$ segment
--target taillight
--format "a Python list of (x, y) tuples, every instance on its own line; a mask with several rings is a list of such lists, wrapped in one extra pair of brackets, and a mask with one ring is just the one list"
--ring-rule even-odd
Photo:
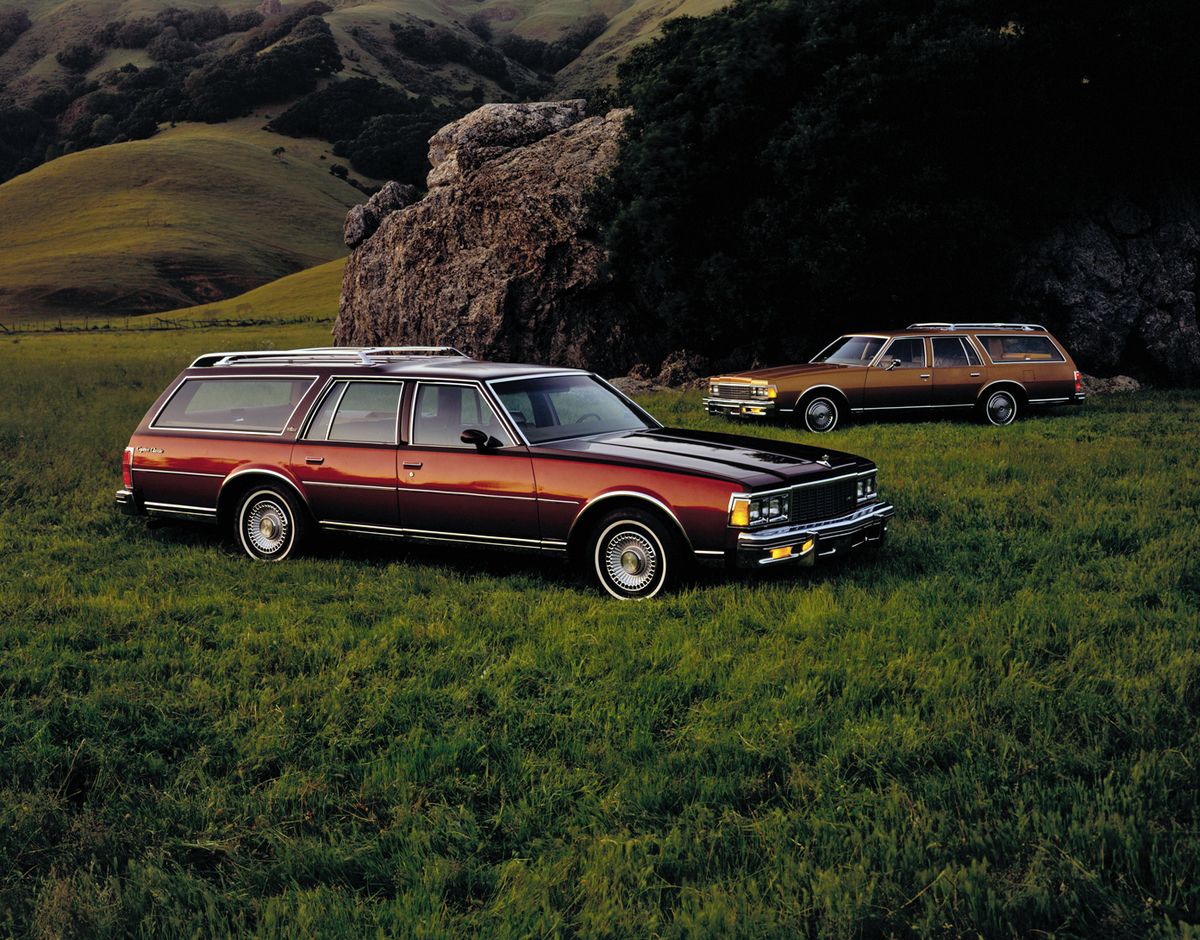
[(1077, 395), (1083, 391), (1082, 387), (1082, 383), (1081, 374), (1077, 369), (1074, 373), (1075, 383), (1075, 391)]
[(122, 471), (123, 485), (127, 488), (132, 488), (133, 484), (132, 475), (132, 471), (134, 450), (131, 446), (125, 448), (122, 461)]

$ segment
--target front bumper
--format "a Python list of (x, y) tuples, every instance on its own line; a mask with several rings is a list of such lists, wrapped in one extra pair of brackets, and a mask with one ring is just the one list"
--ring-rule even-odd
[(894, 506), (885, 502), (876, 502), (863, 506), (848, 515), (818, 522), (793, 524), (756, 531), (741, 531), (738, 536), (735, 558), (738, 567), (756, 568), (792, 562), (811, 566), (817, 558), (847, 552), (867, 544), (880, 542), (886, 534), (888, 522), (894, 514)]
[(115, 501), (117, 507), (123, 514), (134, 516), (146, 514), (139, 495), (136, 490), (129, 488), (122, 488), (116, 492)]
[(722, 414), (733, 417), (753, 417), (760, 418), (772, 416), (776, 411), (776, 401), (772, 399), (755, 400), (728, 399), (713, 397), (704, 397), (703, 403), (707, 412), (711, 414)]

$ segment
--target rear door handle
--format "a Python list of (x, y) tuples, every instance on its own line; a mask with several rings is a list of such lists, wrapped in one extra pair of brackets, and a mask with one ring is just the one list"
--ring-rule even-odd
[(306, 464), (317, 465), (323, 464), (325, 459), (324, 457), (319, 457), (309, 456), (305, 458)]
[(419, 469), (423, 467), (423, 462), (419, 461), (404, 461), (402, 466), (406, 469)]
[(969, 373), (970, 377), (980, 377), (982, 373), (976, 372), (973, 372)]
[(930, 378), (930, 374), (928, 373), (924, 373), (926, 374), (920, 374), (920, 378), (926, 379)]

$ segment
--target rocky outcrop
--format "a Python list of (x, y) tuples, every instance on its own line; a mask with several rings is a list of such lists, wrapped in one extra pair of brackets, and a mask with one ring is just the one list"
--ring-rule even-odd
[(1142, 388), (1142, 384), (1132, 377), (1124, 375), (1118, 375), (1106, 378), (1093, 376), (1086, 373), (1081, 373), (1082, 388), (1087, 396), (1113, 394), (1138, 391)]
[(354, 248), (373, 235), (383, 220), (393, 212), (398, 211), (413, 203), (416, 199), (416, 188), (412, 185), (389, 181), (364, 204), (353, 207), (346, 216), (343, 232), (344, 241), (348, 247)]
[(1023, 319), (1046, 323), (1067, 346), (1083, 370), (1104, 376), (1124, 371), (1159, 384), (1200, 385), (1200, 323), (1197, 316), (1197, 273), (1200, 268), (1200, 193), (1180, 186), (1151, 196), (1118, 198), (1058, 225), (1027, 252), (1019, 268), (1014, 297)]
[(614, 163), (624, 112), (586, 118), (582, 101), (487, 105), (439, 131), (430, 141), (429, 193), (421, 200), (380, 220), (377, 230), (359, 243), (347, 263), (334, 339), (337, 344), (452, 344), (477, 357), (582, 366), (617, 375), (635, 361), (632, 310), (615, 296), (606, 267), (606, 254), (587, 222), (584, 195)]

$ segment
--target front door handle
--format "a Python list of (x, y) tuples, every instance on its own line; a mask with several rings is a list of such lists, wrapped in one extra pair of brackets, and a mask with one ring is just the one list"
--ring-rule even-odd
[(969, 373), (970, 377), (980, 377), (982, 373), (976, 372), (973, 372)]
[(930, 374), (926, 373), (924, 374), (920, 374), (921, 379), (926, 379), (930, 378)]
[(423, 462), (419, 461), (404, 461), (402, 466), (406, 469), (419, 469), (423, 467)]
[(309, 456), (305, 458), (306, 464), (315, 465), (319, 465), (324, 463), (325, 458), (318, 456)]

